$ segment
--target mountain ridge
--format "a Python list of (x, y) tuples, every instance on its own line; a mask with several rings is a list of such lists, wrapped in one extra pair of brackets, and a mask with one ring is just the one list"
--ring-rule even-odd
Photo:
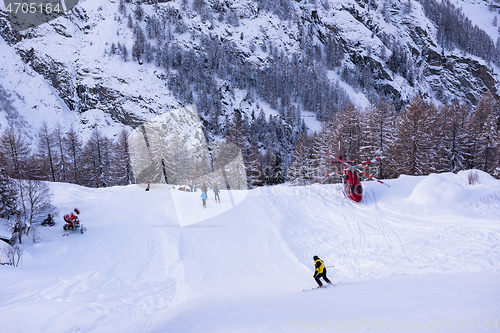
[[(168, 110), (190, 104), (197, 104), (201, 117), (207, 122), (206, 113), (214, 113), (214, 106), (204, 106), (200, 98), (206, 90), (197, 90), (191, 86), (202, 78), (186, 79), (175, 67), (165, 68), (157, 64), (166, 51), (161, 48), (163, 35), (153, 33), (161, 30), (169, 44), (168, 52), (175, 52), (183, 63), (190, 55), (195, 61), (206, 58), (206, 40), (216, 41), (239, 61), (250, 72), (248, 81), (258, 86), (261, 79), (254, 71), (270, 71), (277, 53), (290, 57), (302, 53), (304, 58), (337, 72), (341, 80), (374, 101), (380, 93), (391, 97), (400, 109), (417, 93), (426, 99), (448, 104), (456, 98), (472, 107), (487, 90), (498, 99), (499, 78), (494, 65), (488, 66), (486, 62), (478, 57), (440, 49), (436, 36), (436, 27), (426, 16), (420, 3), (413, 1), (284, 1), (274, 4), (268, 1), (176, 1), (160, 2), (156, 4), (116, 2), (96, 4), (83, 0), (69, 13), (47, 24), (18, 33), (11, 29), (5, 11), (0, 11), (0, 34), (6, 42), (21, 58), (3, 59), (3, 67), (29, 67), (45, 79), (47, 94), (55, 92), (55, 101), (41, 105), (16, 96), (26, 96), (15, 86), (9, 86), (1, 76), (0, 84), (18, 112), (34, 130), (38, 121), (31, 121), (27, 109), (39, 107), (50, 113), (54, 108), (75, 114), (79, 127), (86, 133), (96, 124), (102, 124), (115, 134), (120, 126), (134, 127)], [(323, 106), (331, 111), (315, 109), (301, 97), (285, 96), (277, 92), (274, 97), (266, 97), (253, 87), (238, 87), (234, 71), (225, 78), (214, 75), (215, 81), (206, 83), (214, 92), (208, 99), (220, 99), (221, 106), (215, 107), (222, 126), (235, 111), (242, 111), (248, 116), (262, 109), (268, 114), (277, 114), (284, 98), (291, 98), (291, 105), (316, 113), (321, 120), (336, 112), (336, 106)], [(131, 56), (137, 40), (137, 26), (147, 35), (144, 46), (152, 48), (154, 60), (148, 63), (147, 49), (123, 63), (123, 46)], [(350, 93), (335, 87), (335, 82), (329, 80), (333, 90), (340, 94), (339, 109)], [(163, 29), (151, 28), (156, 18), (162, 18)], [(138, 19), (138, 8), (142, 8), (142, 18)], [(241, 91), (240, 97), (234, 94), (234, 90)], [(323, 104), (332, 103), (323, 97)], [(8, 75), (23, 75), (18, 71)]]

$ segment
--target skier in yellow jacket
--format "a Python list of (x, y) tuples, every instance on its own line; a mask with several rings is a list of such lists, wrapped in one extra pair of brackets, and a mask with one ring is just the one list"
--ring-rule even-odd
[(330, 280), (328, 279), (326, 275), (327, 271), (325, 267), (324, 263), (319, 257), (315, 255), (313, 258), (315, 262), (315, 271), (314, 276), (313, 276), (318, 284), (318, 288), (322, 288), (323, 286), (322, 281), (321, 283), (320, 278), (323, 278), (326, 283), (331, 284), (332, 284)]

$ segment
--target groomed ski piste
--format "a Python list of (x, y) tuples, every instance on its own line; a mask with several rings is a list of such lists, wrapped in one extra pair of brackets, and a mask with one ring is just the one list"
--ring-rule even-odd
[[(343, 197), (339, 185), (317, 185), (298, 187), (285, 185), (231, 192), (235, 206), (231, 202), (228, 191), (222, 191), (222, 203), (216, 203), (210, 189), (206, 209), (202, 208), (200, 192), (186, 193), (155, 184), (149, 192), (137, 185), (97, 189), (58, 183), (50, 184), (58, 210), (55, 227), (39, 229), (40, 242), (33, 245), (29, 237), (24, 238), (24, 253), (19, 267), (0, 265), (0, 332), (218, 332), (280, 332), (317, 331), (500, 332), (500, 181), (479, 171), (479, 184), (468, 186), (467, 171), (418, 177), (406, 176), (386, 181), (390, 188), (374, 182), (364, 182), (364, 199), (358, 204)], [(80, 217), (88, 232), (63, 237), (62, 216), (76, 207), (81, 210)], [(336, 286), (304, 292), (316, 286), (313, 276), (315, 254), (325, 261), (330, 279)], [(195, 224), (177, 214), (201, 216)]]

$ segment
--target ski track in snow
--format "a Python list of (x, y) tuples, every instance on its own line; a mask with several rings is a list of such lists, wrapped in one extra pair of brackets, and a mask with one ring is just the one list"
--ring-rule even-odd
[[(390, 190), (372, 182), (364, 183), (364, 199), (359, 203), (351, 202), (340, 193), (341, 185), (279, 186), (258, 189), (243, 193), (245, 197), (233, 210), (225, 192), (221, 204), (209, 203), (207, 210), (207, 220), (181, 228), (174, 207), (199, 209), (199, 193), (183, 193), (174, 206), (170, 193), (165, 187), (146, 192), (138, 186), (92, 189), (66, 184), (51, 184), (59, 210), (56, 227), (40, 229), (41, 243), (33, 245), (25, 238), (25, 254), (20, 268), (0, 266), (3, 290), (0, 294), (0, 320), (6, 332), (280, 332), (296, 331), (293, 323), (331, 320), (416, 321), (429, 322), (436, 319), (468, 318), (493, 321), (500, 310), (500, 257), (499, 234), (498, 205), (491, 199), (497, 195), (498, 181), (485, 179), (483, 187), (467, 188), (468, 197), (459, 203), (437, 198), (434, 206), (415, 205), (415, 188), (424, 178), (407, 178), (392, 180)], [(301, 291), (315, 286), (313, 255), (319, 255), (328, 267), (328, 276), (337, 286), (309, 293)], [(62, 237), (62, 215), (75, 207), (80, 208), (82, 222), (88, 232)], [(440, 176), (460, 184), (464, 175)], [(29, 312), (31, 320), (21, 320)], [(478, 205), (486, 210), (483, 214), (477, 209)], [(363, 326), (359, 331), (371, 331)]]

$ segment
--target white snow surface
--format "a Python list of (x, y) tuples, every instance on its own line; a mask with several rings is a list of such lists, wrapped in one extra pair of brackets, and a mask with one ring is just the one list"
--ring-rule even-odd
[[(467, 171), (456, 174), (435, 174), (423, 177), (405, 176), (387, 182), (390, 188), (374, 182), (365, 182), (363, 202), (354, 203), (344, 197), (338, 185), (314, 185), (300, 188), (284, 185), (251, 190), (232, 208), (228, 191), (222, 191), (222, 204), (215, 203), (210, 188), (207, 209), (202, 208), (200, 192), (176, 194), (176, 208), (183, 201), (185, 211), (207, 217), (204, 221), (184, 227), (180, 226), (170, 190), (163, 185), (154, 185), (149, 193), (137, 185), (99, 189), (91, 189), (69, 184), (52, 183), (58, 224), (51, 228), (39, 228), (40, 242), (32, 245), (29, 237), (24, 239), (24, 254), (20, 267), (0, 266), (0, 323), (2, 332), (254, 332), (339, 331), (363, 332), (392, 330), (446, 332), (458, 330), (472, 332), (497, 332), (500, 309), (500, 181), (479, 171), (479, 184), (468, 186)], [(62, 216), (75, 207), (79, 208), (87, 233), (63, 236)], [(316, 286), (313, 278), (313, 255), (320, 256), (328, 267), (328, 276), (336, 286), (303, 292)]]

